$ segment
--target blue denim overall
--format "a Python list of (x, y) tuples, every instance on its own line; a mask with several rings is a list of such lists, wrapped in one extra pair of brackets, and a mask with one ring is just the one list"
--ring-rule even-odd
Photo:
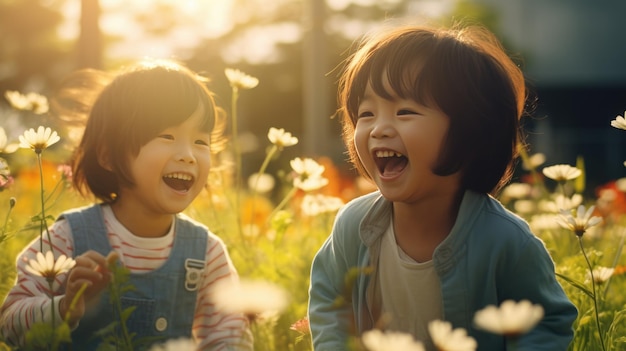
[[(196, 303), (196, 296), (205, 262), (208, 237), (206, 227), (179, 215), (176, 217), (174, 243), (169, 258), (162, 266), (150, 272), (130, 274), (130, 284), (135, 288), (124, 293), (121, 299), (122, 311), (131, 305), (135, 307), (126, 323), (129, 333), (136, 333), (135, 339), (147, 337), (149, 341), (141, 347), (135, 347), (134, 351), (146, 349), (154, 342), (162, 342), (170, 338), (191, 337), (191, 333)], [(60, 216), (68, 220), (74, 240), (74, 257), (78, 256), (89, 250), (94, 250), (105, 256), (113, 250), (108, 240), (100, 204), (89, 207), (67, 212)], [(105, 290), (100, 299), (99, 305), (87, 312), (73, 332), (71, 349), (83, 351), (96, 350), (102, 339), (94, 334), (114, 321), (119, 321), (115, 307), (109, 300), (109, 293)]]

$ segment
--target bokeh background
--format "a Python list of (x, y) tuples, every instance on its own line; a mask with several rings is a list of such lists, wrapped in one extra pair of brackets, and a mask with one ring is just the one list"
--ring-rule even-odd
[[(587, 191), (625, 175), (625, 140), (618, 129), (610, 127), (610, 121), (626, 111), (626, 40), (623, 19), (626, 14), (626, 1), (622, 0), (0, 0), (0, 91), (16, 90), (53, 96), (60, 81), (71, 72), (79, 68), (116, 69), (130, 61), (145, 57), (175, 58), (210, 78), (209, 87), (216, 93), (218, 102), (228, 111), (231, 92), (223, 70), (228, 67), (237, 68), (260, 79), (260, 86), (241, 95), (239, 113), (244, 172), (255, 172), (265, 155), (265, 136), (270, 127), (284, 128), (302, 140), (298, 145), (285, 151), (285, 162), (295, 156), (329, 156), (345, 174), (352, 174), (341, 145), (339, 122), (332, 118), (336, 107), (336, 81), (339, 68), (351, 51), (355, 39), (389, 19), (403, 18), (415, 22), (451, 22), (461, 20), (480, 22), (494, 31), (522, 66), (535, 100), (532, 117), (525, 120), (531, 151), (546, 154), (546, 164), (564, 163), (574, 165), (578, 156), (584, 157), (587, 176)], [(26, 129), (43, 124), (64, 131), (63, 125), (51, 115), (23, 117), (11, 109), (5, 99), (0, 100), (0, 124), (14, 140)], [(278, 161), (270, 167), (286, 168)]]

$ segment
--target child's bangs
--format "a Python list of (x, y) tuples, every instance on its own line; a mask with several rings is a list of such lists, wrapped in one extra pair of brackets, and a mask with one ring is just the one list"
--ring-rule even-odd
[(136, 97), (131, 119), (132, 128), (137, 129), (130, 134), (131, 138), (136, 138), (133, 143), (138, 148), (164, 130), (170, 127), (180, 125), (190, 117), (200, 105), (204, 106), (204, 115), (199, 129), (208, 133), (212, 130), (215, 119), (215, 110), (207, 91), (201, 88), (198, 83), (187, 77), (181, 78), (180, 74), (167, 74), (157, 78), (150, 84), (145, 84), (139, 91), (140, 96)]
[(429, 85), (423, 82), (423, 61), (404, 57), (396, 57), (396, 59), (384, 65), (377, 66), (372, 69), (369, 79), (369, 83), (376, 94), (387, 99), (406, 99), (415, 101), (423, 105), (429, 106), (432, 99), (428, 90), (420, 87)]
[(355, 112), (358, 108), (358, 103), (362, 98), (368, 83), (376, 94), (386, 99), (409, 99), (430, 107), (433, 102), (433, 98), (429, 89), (421, 88), (429, 86), (430, 74), (423, 74), (426, 67), (431, 67), (434, 63), (432, 44), (426, 38), (417, 42), (407, 37), (388, 45), (379, 47), (362, 66), (354, 82), (351, 104)]
[(214, 108), (206, 93), (198, 89), (184, 89), (184, 87), (176, 89), (165, 87), (161, 87), (152, 94), (147, 94), (143, 102), (146, 106), (138, 110), (143, 115), (141, 119), (153, 125), (150, 129), (157, 133), (167, 128), (181, 124), (189, 118), (197, 109), (200, 105), (204, 106), (204, 116), (202, 123), (199, 127), (202, 131), (210, 132), (213, 126), (214, 120), (213, 112)]

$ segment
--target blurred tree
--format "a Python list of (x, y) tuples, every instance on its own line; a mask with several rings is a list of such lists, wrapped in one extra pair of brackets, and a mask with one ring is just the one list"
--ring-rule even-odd
[(0, 91), (13, 90), (25, 90), (45, 93), (51, 83), (57, 80), (60, 72), (65, 70), (70, 47), (58, 39), (56, 30), (63, 18), (58, 9), (59, 3), (55, 1), (21, 0), (0, 0), (0, 61)]
[(465, 23), (472, 23), (481, 24), (494, 33), (498, 33), (499, 26), (498, 17), (494, 9), (485, 4), (479, 3), (469, 0), (458, 0), (455, 4), (449, 16), (445, 17), (443, 20), (443, 24), (450, 25), (458, 22)]
[[(298, 146), (287, 151), (294, 156), (312, 156), (327, 155), (342, 165), (345, 158), (338, 121), (331, 119), (336, 109), (336, 82), (342, 63), (351, 52), (354, 40), (389, 18), (399, 18), (411, 13), (415, 21), (432, 19), (423, 15), (422, 8), (432, 6), (432, 2), (421, 0), (277, 0), (269, 2), (264, 0), (233, 0), (231, 19), (226, 32), (218, 36), (211, 35), (200, 24), (209, 14), (189, 11), (187, 5), (172, 1), (154, 1), (149, 8), (130, 1), (111, 2), (105, 7), (96, 0), (81, 0), (80, 32), (77, 41), (61, 42), (55, 35), (55, 30), (62, 18), (58, 9), (62, 3), (78, 0), (26, 0), (22, 1), (0, 0), (0, 13), (11, 21), (0, 19), (0, 40), (10, 33), (12, 38), (0, 51), (9, 58), (3, 68), (17, 67), (27, 63), (24, 56), (41, 64), (40, 69), (26, 68), (22, 75), (11, 69), (0, 69), (0, 85), (4, 77), (1, 73), (11, 71), (10, 80), (22, 83), (44, 73), (57, 72), (49, 79), (58, 79), (78, 67), (116, 67), (133, 57), (120, 55), (116, 45), (128, 41), (143, 56), (151, 56), (153, 47), (170, 45), (170, 56), (184, 61), (193, 69), (204, 73), (212, 79), (211, 88), (215, 91), (222, 106), (229, 108), (230, 89), (223, 73), (225, 67), (238, 68), (260, 79), (260, 87), (241, 95), (240, 105), (240, 135), (249, 137), (248, 157), (253, 171), (264, 156), (265, 135), (270, 127), (283, 127), (302, 139)], [(127, 30), (111, 31), (112, 26), (100, 28), (100, 19), (112, 14), (121, 25), (132, 25)], [(57, 53), (40, 55), (30, 42)], [(33, 20), (46, 14), (48, 20)], [(163, 57), (167, 51), (157, 51)], [(24, 17), (34, 21), (23, 21)]]
[(80, 31), (76, 49), (77, 55), (77, 68), (93, 68), (98, 69), (102, 68), (103, 53), (102, 34), (99, 27), (100, 9), (100, 5), (98, 0), (81, 0)]
[(311, 0), (278, 0), (270, 2), (259, 0), (234, 0), (233, 29), (221, 37), (207, 40), (197, 48), (189, 62), (196, 68), (208, 68), (215, 77), (212, 87), (227, 109), (230, 91), (222, 72), (225, 67), (235, 67), (260, 79), (260, 86), (241, 95), (239, 108), (240, 128), (254, 136), (252, 145), (248, 148), (251, 152), (244, 156), (244, 172), (255, 172), (264, 156), (265, 135), (270, 127), (284, 128), (300, 138), (300, 143), (295, 147), (289, 148), (281, 159), (287, 163), (291, 156), (314, 156), (327, 155), (343, 167), (349, 167), (345, 161), (344, 148), (341, 141), (339, 121), (331, 119), (336, 109), (337, 78), (342, 61), (347, 58), (352, 42), (371, 28), (379, 24), (386, 18), (405, 16), (411, 1), (391, 0), (362, 2), (347, 1), (341, 6), (330, 7), (329, 1)]

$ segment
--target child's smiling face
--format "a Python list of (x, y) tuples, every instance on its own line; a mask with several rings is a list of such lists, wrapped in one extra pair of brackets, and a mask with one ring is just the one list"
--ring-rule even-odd
[(210, 140), (210, 133), (202, 131), (200, 127), (204, 114), (205, 107), (200, 104), (190, 117), (180, 125), (167, 128), (140, 148), (138, 155), (131, 159), (131, 170), (135, 185), (123, 189), (117, 201), (133, 201), (138, 206), (142, 206), (153, 212), (161, 214), (174, 214), (182, 211), (191, 203), (204, 187), (209, 173), (211, 163)]
[[(438, 160), (450, 123), (449, 118), (442, 112), (436, 109), (427, 107), (412, 100), (400, 98), (393, 93), (390, 99), (381, 97), (368, 85), (359, 106), (354, 138), (354, 144), (361, 162), (384, 196), (392, 201), (411, 202), (438, 191), (439, 187), (447, 187), (447, 191), (458, 188), (459, 178), (455, 175), (444, 177), (435, 175), (432, 170)], [(388, 92), (392, 92), (387, 81), (385, 84)]]

